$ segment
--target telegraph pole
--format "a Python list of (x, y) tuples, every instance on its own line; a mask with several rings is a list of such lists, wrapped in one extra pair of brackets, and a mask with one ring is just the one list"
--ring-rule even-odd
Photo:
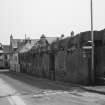
[(91, 8), (90, 6), (91, 10), (91, 38), (92, 44), (91, 57), (91, 81), (93, 85), (95, 81), (95, 76), (94, 63), (94, 37), (93, 24), (93, 0), (89, 1), (91, 2)]

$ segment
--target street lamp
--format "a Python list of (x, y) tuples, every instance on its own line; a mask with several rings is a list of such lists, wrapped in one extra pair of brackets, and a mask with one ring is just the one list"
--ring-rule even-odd
[(90, 1), (90, 7), (91, 5), (90, 9), (91, 7), (91, 37), (92, 43), (92, 47), (91, 58), (92, 56), (91, 63), (91, 82), (94, 83), (95, 81), (95, 77), (94, 73), (95, 75), (94, 71), (95, 73), (94, 68), (94, 38), (93, 25), (93, 0)]

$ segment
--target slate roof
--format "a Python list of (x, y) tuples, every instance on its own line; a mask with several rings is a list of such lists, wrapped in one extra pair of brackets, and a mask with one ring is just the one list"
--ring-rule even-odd
[(31, 42), (26, 43), (23, 47), (19, 52), (20, 53), (24, 53), (30, 51), (35, 44), (36, 42), (37, 44), (38, 39), (34, 39), (32, 40), (31, 41)]
[(55, 41), (56, 41), (57, 37), (46, 37), (46, 39), (48, 42), (50, 44)]
[(10, 53), (10, 46), (8, 45), (3, 45), (3, 53)]
[(15, 52), (16, 53), (17, 51), (17, 53), (21, 51), (19, 50), (22, 50), (25, 45), (25, 43), (21, 43), (21, 46), (20, 44)]
[(12, 47), (14, 48), (18, 48), (18, 45), (24, 41), (23, 39), (13, 39), (12, 42)]
[(30, 39), (31, 43), (31, 44), (28, 43), (28, 39), (26, 43), (25, 40), (26, 39), (12, 39), (11, 42), (12, 40), (11, 44), (12, 42), (12, 48), (13, 48), (15, 53), (18, 52), (25, 52), (29, 49), (31, 49), (29, 48), (35, 44), (33, 43), (36, 43), (38, 39)]

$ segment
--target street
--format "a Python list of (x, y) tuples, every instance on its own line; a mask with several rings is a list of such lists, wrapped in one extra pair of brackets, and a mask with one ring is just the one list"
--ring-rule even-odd
[(78, 87), (74, 86), (68, 86), (52, 81), (45, 79), (28, 76), (29, 75), (18, 73), (14, 73), (10, 72), (7, 70), (4, 72), (2, 69), (0, 72), (0, 105), (105, 105), (105, 96), (97, 93), (92, 93), (84, 90)]

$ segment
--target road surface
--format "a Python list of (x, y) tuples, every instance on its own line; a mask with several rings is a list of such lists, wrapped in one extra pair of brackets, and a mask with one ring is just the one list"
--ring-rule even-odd
[(81, 89), (81, 88), (72, 86), (68, 86), (58, 83), (57, 85), (57, 82), (53, 82), (49, 80), (33, 77), (28, 76), (23, 74), (17, 73), (13, 73), (6, 71), (5, 72), (1, 71), (0, 74), (0, 105), (105, 105), (105, 96), (96, 93), (92, 93)]

